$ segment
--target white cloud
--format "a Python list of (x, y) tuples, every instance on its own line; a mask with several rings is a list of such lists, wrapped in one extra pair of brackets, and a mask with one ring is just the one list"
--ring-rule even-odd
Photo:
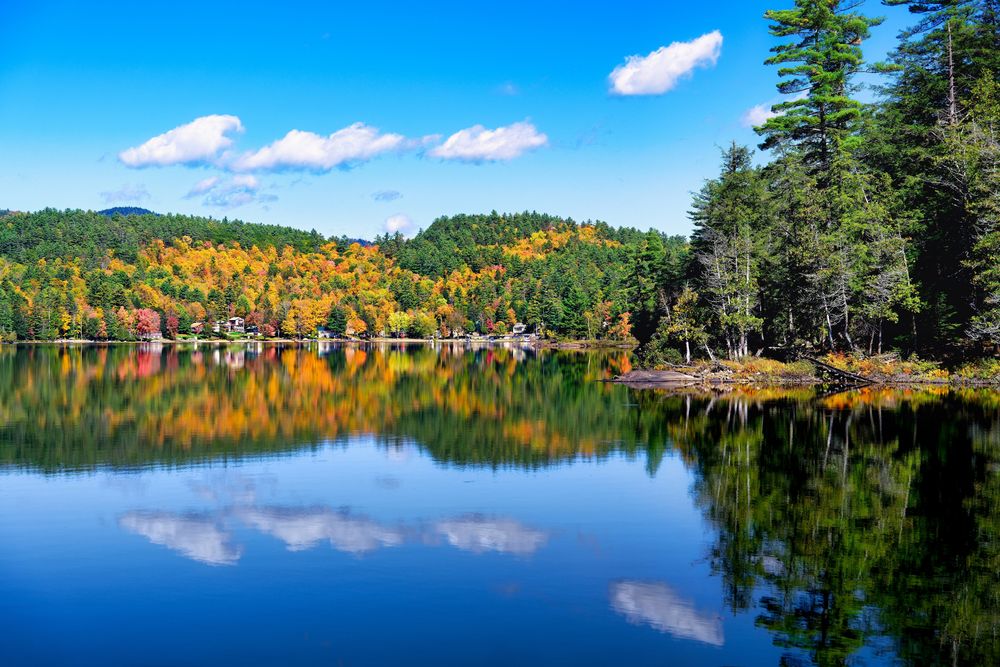
[(183, 515), (160, 512), (136, 512), (128, 512), (119, 519), (119, 525), (126, 530), (144, 537), (154, 544), (165, 546), (193, 560), (210, 565), (235, 565), (242, 554), (242, 549), (230, 545), (230, 535), (218, 526), (215, 521), (208, 517), (199, 515)]
[(185, 197), (186, 198), (190, 198), (207, 193), (213, 189), (222, 180), (217, 176), (213, 176), (201, 180), (196, 183)]
[(402, 134), (380, 133), (378, 129), (359, 122), (337, 131), (325, 137), (311, 132), (292, 130), (282, 138), (256, 151), (246, 153), (233, 160), (229, 166), (236, 171), (277, 170), (298, 170), (327, 171), (339, 166), (344, 166), (368, 160), (381, 154), (405, 148), (408, 144)]
[(147, 190), (144, 185), (135, 185), (123, 184), (119, 189), (111, 191), (103, 191), (99, 195), (106, 204), (125, 203), (136, 203), (150, 198), (150, 194)]
[(741, 119), (742, 124), (746, 127), (754, 127), (762, 125), (768, 120), (779, 115), (778, 113), (774, 112), (767, 106), (763, 104), (759, 104), (753, 106), (744, 113)]
[(717, 646), (723, 645), (724, 641), (721, 621), (717, 615), (704, 614), (695, 610), (691, 602), (680, 597), (664, 583), (656, 582), (621, 581), (612, 584), (610, 588), (610, 601), (613, 609), (624, 616), (631, 623), (648, 625), (660, 631), (682, 639), (691, 639)]
[(394, 547), (403, 544), (404, 536), (400, 530), (383, 526), (369, 519), (352, 515), (344, 511), (334, 512), (330, 508), (271, 508), (251, 509), (240, 513), (240, 518), (249, 525), (284, 542), (290, 551), (301, 551), (311, 549), (325, 539), (334, 548), (343, 552), (358, 555), (384, 547)]
[(615, 68), (609, 76), (612, 94), (624, 96), (635, 95), (655, 95), (664, 93), (672, 89), (681, 78), (690, 73), (697, 67), (709, 67), (717, 63), (724, 37), (716, 30), (688, 42), (675, 42), (665, 47), (660, 47), (646, 56), (633, 55), (627, 57), (625, 63)]
[[(395, 133), (383, 133), (378, 128), (358, 122), (325, 136), (311, 132), (293, 129), (279, 139), (256, 150), (240, 152), (230, 149), (233, 145), (232, 133), (245, 130), (237, 116), (211, 115), (202, 117), (119, 153), (119, 161), (131, 167), (178, 165), (193, 166), (213, 165), (226, 171), (240, 173), (302, 170), (316, 172), (326, 172), (338, 167), (347, 168), (390, 152), (415, 151), (430, 147), (427, 154), (444, 159), (476, 162), (509, 160), (548, 144), (548, 137), (527, 120), (491, 129), (477, 125), (457, 131), (442, 142), (442, 135), (432, 134), (411, 139)], [(191, 188), (187, 196), (194, 197), (219, 191), (225, 184), (219, 176), (204, 178)], [(238, 205), (250, 200), (245, 193), (210, 203), (222, 206)], [(391, 201), (402, 195), (395, 191), (380, 191), (372, 195), (378, 201)]]
[(478, 125), (458, 131), (446, 139), (444, 143), (430, 150), (428, 154), (435, 157), (473, 162), (508, 160), (518, 157), (527, 151), (547, 145), (548, 139), (546, 135), (538, 132), (534, 125), (526, 121), (491, 129)]
[(231, 115), (211, 115), (198, 118), (193, 121), (150, 139), (140, 146), (129, 148), (119, 153), (118, 157), (121, 162), (130, 167), (163, 166), (181, 164), (190, 165), (203, 164), (212, 161), (218, 157), (220, 152), (232, 145), (232, 139), (228, 134), (234, 132), (243, 132), (243, 127), (239, 118)]
[(387, 218), (384, 223), (384, 230), (390, 234), (394, 234), (397, 232), (405, 233), (413, 227), (413, 222), (411, 218), (404, 214), (396, 214)]
[(272, 194), (261, 192), (261, 184), (255, 176), (248, 174), (239, 174), (226, 179), (211, 177), (204, 179), (195, 184), (184, 198), (192, 198), (204, 196), (203, 205), (221, 208), (233, 208), (250, 203), (257, 202), (264, 203), (274, 201), (278, 198)]
[(495, 519), (478, 516), (472, 516), (460, 519), (440, 521), (435, 525), (436, 531), (444, 536), (449, 544), (463, 550), (479, 554), (489, 551), (519, 555), (530, 555), (547, 542), (548, 535), (541, 531), (529, 528), (512, 519), (499, 518)]

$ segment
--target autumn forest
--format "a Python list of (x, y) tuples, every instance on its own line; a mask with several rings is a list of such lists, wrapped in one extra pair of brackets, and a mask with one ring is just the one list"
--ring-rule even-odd
[(631, 334), (627, 289), (637, 250), (653, 248), (664, 272), (668, 255), (679, 263), (685, 247), (681, 239), (534, 214), (443, 217), (411, 241), (399, 236), (380, 238), (375, 244), (322, 236), (287, 228), (177, 216), (135, 215), (109, 217), (93, 212), (48, 210), (30, 214), (12, 213), (0, 218), (0, 328), (5, 340), (80, 338), (99, 340), (137, 340), (160, 334), (168, 338), (191, 333), (194, 325), (239, 316), (266, 337), (315, 337), (320, 328), (339, 336), (460, 336), (472, 333), (503, 335), (519, 321), (535, 332), (580, 338), (628, 338)]

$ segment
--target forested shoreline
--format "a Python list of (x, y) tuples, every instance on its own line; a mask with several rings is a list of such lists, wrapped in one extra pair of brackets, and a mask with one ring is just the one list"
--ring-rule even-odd
[(95, 212), (46, 210), (33, 213), (9, 213), (0, 219), (0, 332), (7, 341), (74, 339), (141, 340), (157, 333), (169, 339), (190, 334), (195, 326), (238, 316), (265, 337), (314, 338), (321, 327), (332, 335), (358, 337), (459, 337), (471, 334), (504, 335), (520, 322), (535, 334), (573, 339), (631, 340), (627, 286), (643, 268), (630, 259), (642, 249), (652, 248), (662, 264), (669, 257), (679, 267), (685, 252), (685, 240), (656, 232), (614, 228), (602, 223), (579, 223), (536, 213), (443, 217), (412, 239), (388, 235), (371, 244), (288, 228), (181, 216), (135, 215), (105, 216)]
[[(983, 0), (885, 0), (884, 5), (905, 7), (915, 20), (884, 64), (864, 60), (863, 44), (881, 20), (860, 13), (861, 1), (797, 0), (791, 9), (767, 11), (770, 33), (781, 41), (766, 62), (777, 69), (778, 91), (786, 97), (757, 130), (771, 159), (758, 167), (749, 148), (733, 144), (723, 152), (720, 174), (696, 193), (690, 214), (695, 227), (684, 281), (675, 285), (651, 347), (667, 352), (678, 344), (736, 357), (760, 350), (817, 349), (873, 354), (890, 350), (944, 359), (995, 356), (1000, 342), (1000, 58), (1000, 3)], [(861, 75), (875, 81), (875, 102), (859, 102)]]
[[(87, 211), (5, 212), (0, 219), (0, 335), (5, 341), (62, 339), (137, 340), (158, 334), (171, 339), (191, 334), (197, 326), (239, 316), (264, 336), (313, 337), (321, 328), (333, 335), (359, 337), (506, 335), (517, 323), (545, 338), (637, 340), (644, 362), (655, 365), (701, 357), (794, 356), (805, 352), (874, 355), (888, 352), (955, 363), (997, 356), (1000, 338), (1000, 3), (990, 0), (885, 0), (886, 12), (908, 10), (914, 19), (885, 63), (866, 62), (863, 43), (881, 20), (861, 13), (863, 2), (836, 0), (796, 0), (792, 8), (766, 12), (769, 30), (780, 42), (766, 63), (776, 68), (781, 101), (757, 130), (764, 154), (735, 143), (723, 150), (720, 173), (695, 194), (689, 215), (695, 228), (690, 238), (534, 213), (465, 215), (440, 218), (412, 238), (384, 235), (370, 244), (286, 227), (173, 215), (103, 215)], [(861, 78), (876, 88), (873, 102), (861, 102)]]

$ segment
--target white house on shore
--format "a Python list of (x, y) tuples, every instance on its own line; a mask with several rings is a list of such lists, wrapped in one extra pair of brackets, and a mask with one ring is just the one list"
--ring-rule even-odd
[(227, 333), (245, 333), (245, 322), (244, 318), (237, 316), (233, 316), (224, 321), (219, 320), (214, 323), (213, 330), (216, 333), (220, 333), (224, 331)]

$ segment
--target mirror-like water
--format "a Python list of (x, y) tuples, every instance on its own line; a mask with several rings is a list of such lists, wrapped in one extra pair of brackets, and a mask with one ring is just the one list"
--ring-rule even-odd
[(827, 395), (812, 389), (744, 389), (723, 393), (639, 391), (598, 381), (629, 368), (628, 354), (413, 348), (264, 348), (5, 348), (0, 350), (0, 659), (4, 665), (533, 664), (999, 664), (1000, 655), (1000, 394), (983, 390), (874, 390)]

